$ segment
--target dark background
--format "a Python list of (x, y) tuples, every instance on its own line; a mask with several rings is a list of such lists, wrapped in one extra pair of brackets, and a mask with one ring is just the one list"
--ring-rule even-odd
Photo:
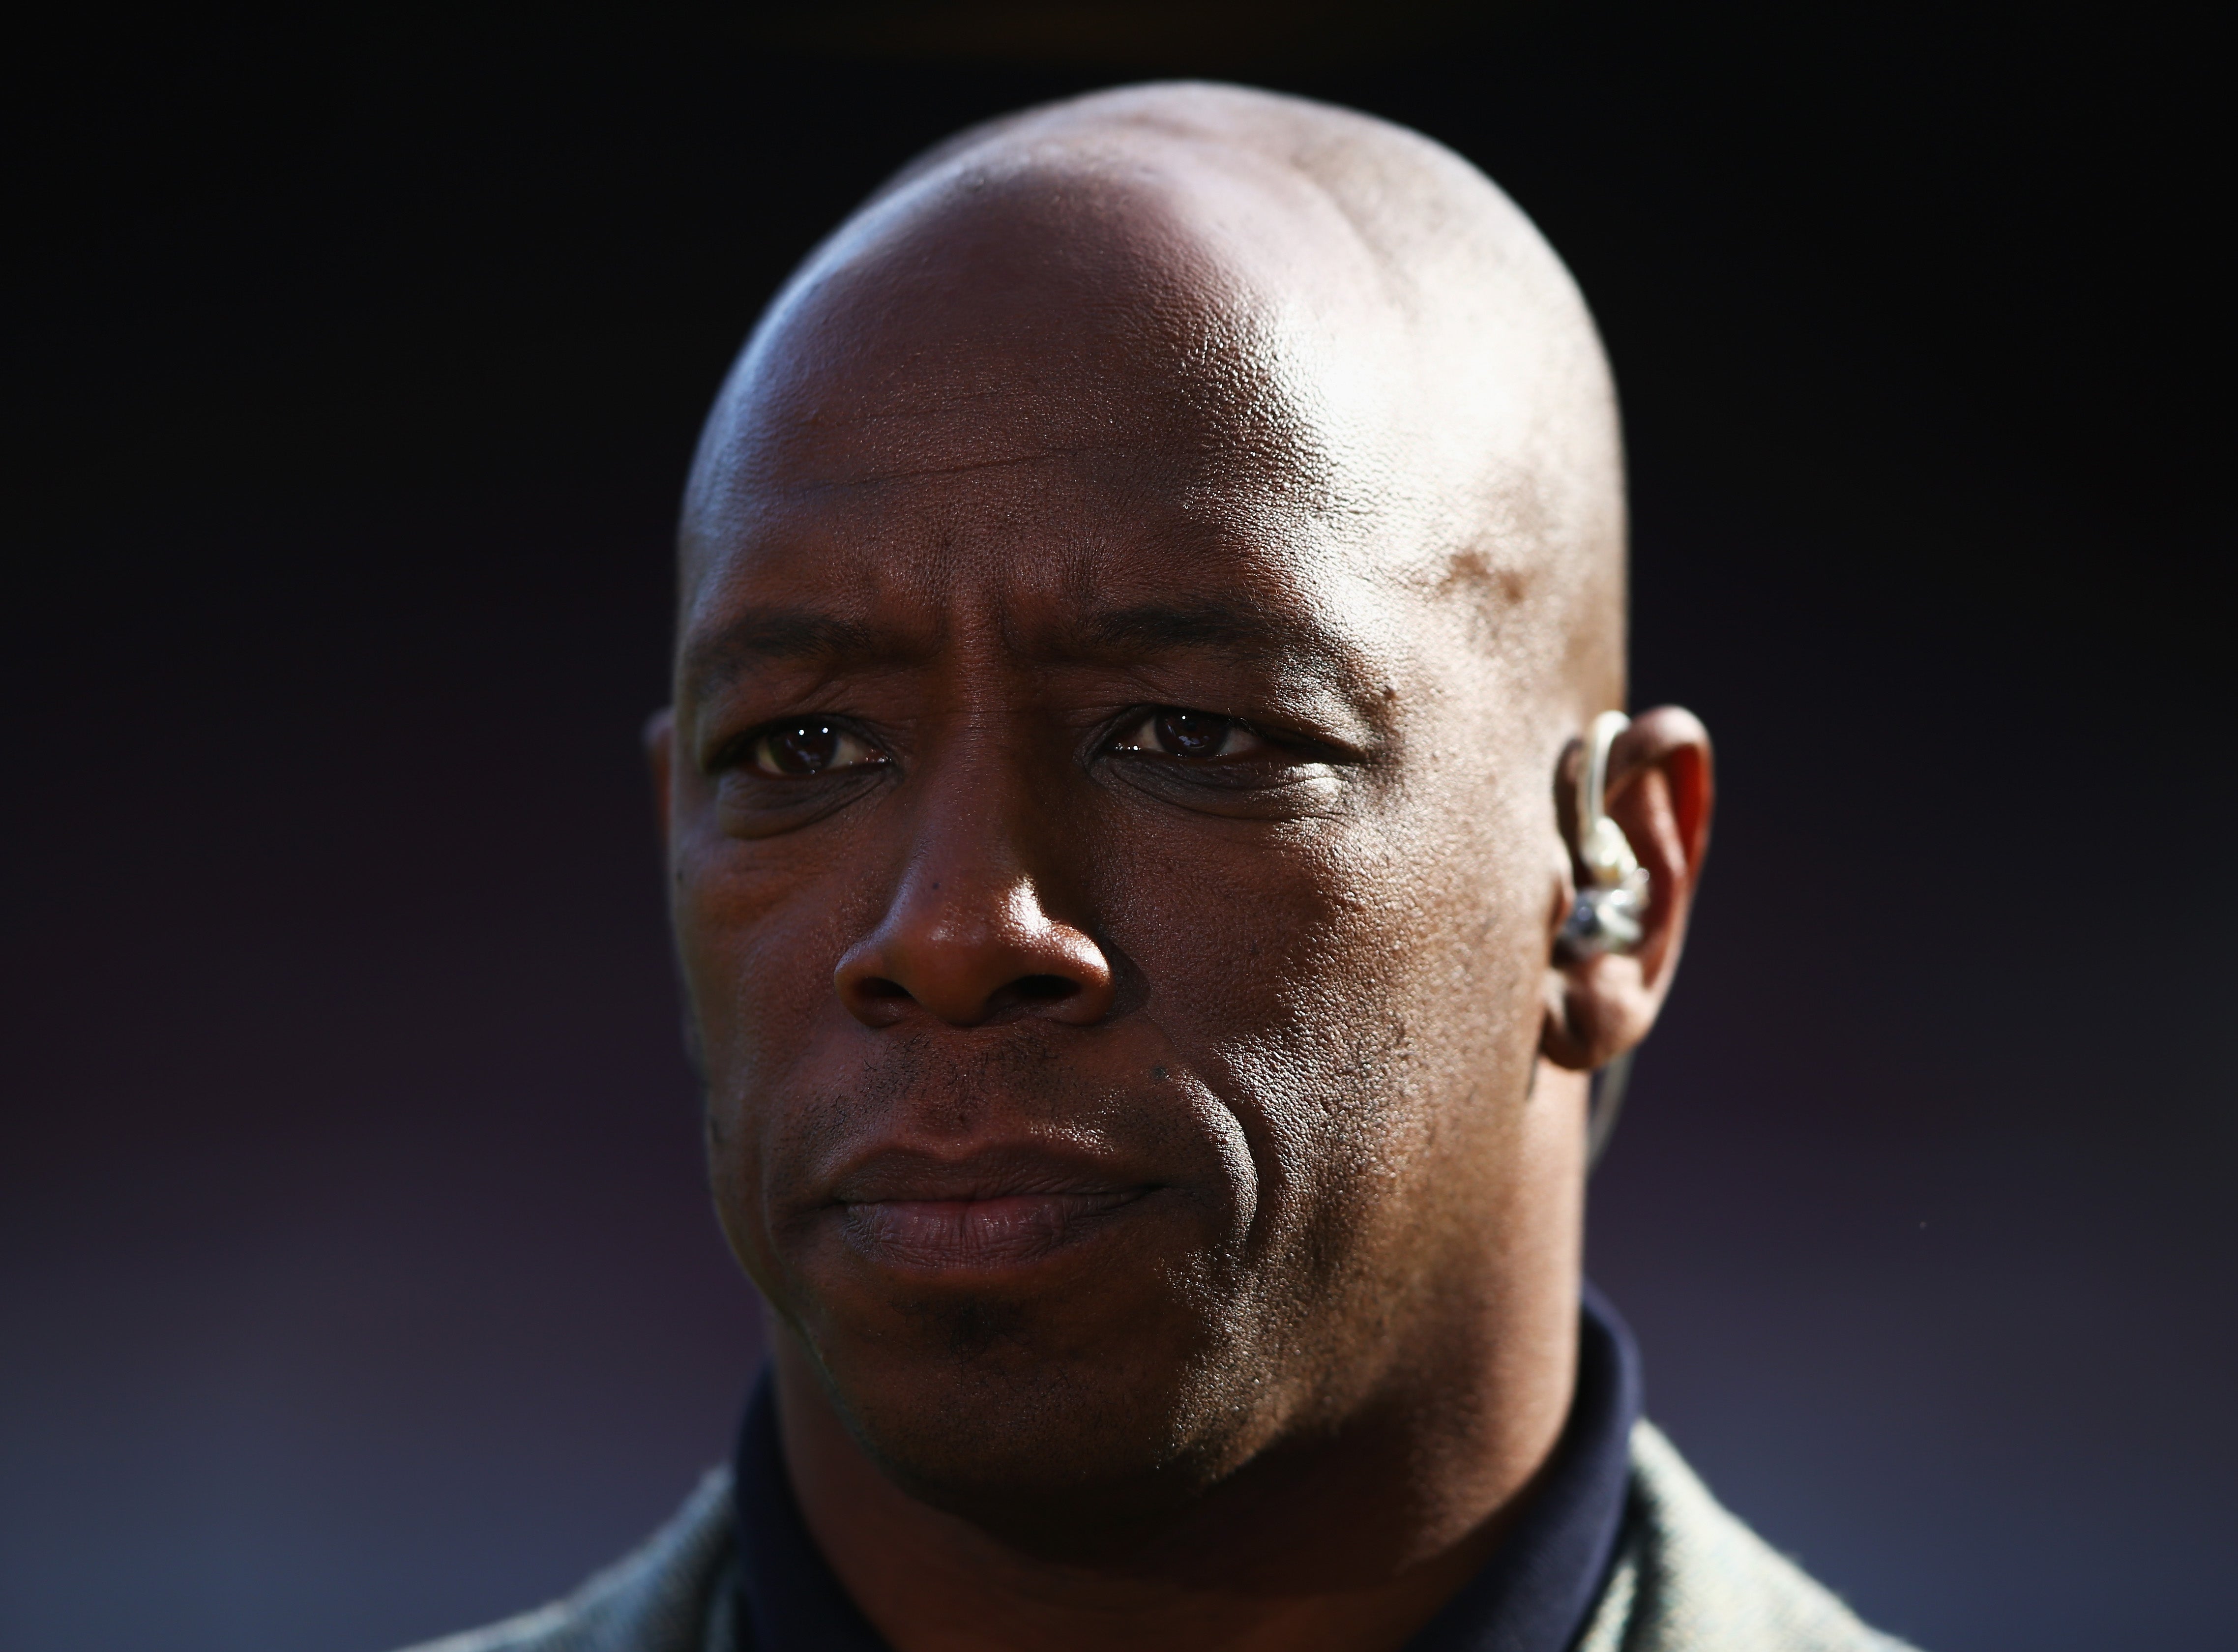
[(698, 418), (757, 309), (793, 261), (887, 169), (960, 123), (1035, 99), (1144, 73), (1207, 70), (1316, 92), (1418, 125), (1483, 163), (1548, 230), (1596, 304), (1626, 395), (1637, 498), (1636, 701), (1691, 704), (1720, 739), (1724, 809), (1690, 962), (1593, 1193), (1591, 1267), (1642, 1335), (1651, 1409), (1729, 1503), (1880, 1622), (1944, 1652), (2232, 1645), (2238, 1434), (2227, 700), (2224, 385), (2205, 36), (2178, 13), (2028, 14), (1890, 6), (852, 6), (666, 17), (134, 21), (113, 11), (9, 51), (8, 458), (0, 1289), (0, 1643), (10, 1652), (367, 1652), (540, 1602), (646, 1530), (723, 1450), (758, 1349), (754, 1308), (706, 1214), (635, 730), (663, 693), (671, 518)]

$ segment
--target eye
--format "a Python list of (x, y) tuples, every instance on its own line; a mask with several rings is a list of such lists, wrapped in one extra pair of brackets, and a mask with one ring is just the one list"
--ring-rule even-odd
[(1158, 754), (1195, 762), (1255, 755), (1270, 748), (1268, 742), (1242, 720), (1231, 717), (1168, 707), (1153, 711), (1116, 741), (1113, 749)]
[(865, 740), (843, 728), (822, 722), (805, 721), (773, 726), (752, 740), (748, 756), (752, 766), (764, 774), (788, 778), (804, 778), (884, 764), (889, 759)]

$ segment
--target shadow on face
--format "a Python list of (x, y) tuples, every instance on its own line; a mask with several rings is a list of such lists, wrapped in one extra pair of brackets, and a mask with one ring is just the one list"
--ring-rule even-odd
[(903, 1484), (940, 1504), (1013, 1522), (1096, 1490), (1110, 1509), (1149, 1510), (1212, 1484), (1275, 1442), (1335, 1423), (1443, 1361), (1485, 1360), (1484, 1327), (1449, 1310), (1575, 1200), (1530, 1100), (1551, 913), (1564, 887), (1549, 780), (1573, 722), (1539, 549), (1503, 545), (1481, 476), (1426, 471), (1414, 428), (1422, 341), (1339, 198), (1252, 152), (1109, 133), (1087, 144), (1000, 143), (891, 190), (829, 243), (765, 319), (709, 424), (688, 504), (676, 705), (658, 741), (670, 811), (675, 923), (705, 1070), (713, 1187), (730, 1239), (858, 1441)]

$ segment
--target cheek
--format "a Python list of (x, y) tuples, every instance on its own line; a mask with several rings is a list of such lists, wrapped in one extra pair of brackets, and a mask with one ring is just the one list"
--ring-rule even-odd
[(829, 822), (807, 831), (757, 840), (739, 839), (722, 831), (715, 799), (703, 795), (675, 833), (671, 917), (691, 1007), (704, 1042), (709, 1083), (722, 1091), (745, 1079), (759, 1085), (779, 1078), (807, 1040), (832, 1017), (845, 1018), (833, 985), (837, 967), (851, 940), (876, 923), (880, 879), (869, 872), (887, 859), (869, 818)]
[(1290, 837), (1225, 846), (1139, 833), (1105, 846), (1116, 939), (1140, 967), (1149, 988), (1146, 1011), (1239, 1118), (1263, 1189), (1258, 1244), (1311, 1232), (1324, 1255), (1358, 1254), (1374, 1228), (1414, 1204), (1414, 1184), (1467, 1172), (1485, 1155), (1527, 1085), (1537, 1038), (1537, 972), (1528, 965), (1543, 899), (1515, 866), (1523, 834), (1499, 799), (1444, 799), (1420, 821), (1394, 807), (1372, 822), (1328, 823)]
[(835, 879), (833, 856), (811, 870), (761, 845), (744, 845), (711, 832), (679, 846), (672, 893), (673, 928), (704, 1085), (711, 1181), (720, 1216), (742, 1260), (766, 1290), (770, 1283), (758, 1254), (765, 1248), (761, 1171), (778, 1098), (845, 1014), (832, 987), (834, 972), (848, 942), (847, 884), (860, 889), (863, 880)]
[(1257, 833), (1199, 833), (1181, 828), (1110, 834), (1095, 859), (1099, 906), (1106, 915), (1109, 939), (1142, 973), (1149, 992), (1148, 1008), (1164, 1027), (1189, 1032), (1192, 1042), (1262, 1036), (1288, 1026), (1324, 980), (1353, 976), (1376, 946), (1367, 907), (1356, 893), (1373, 881), (1366, 859), (1336, 831), (1301, 833), (1271, 843)]
[(685, 878), (676, 891), (674, 924), (679, 961), (703, 1048), (708, 1083), (719, 1093), (728, 1093), (744, 1074), (758, 1077), (785, 1064), (788, 1048), (833, 998), (832, 975), (844, 945), (826, 911), (789, 878), (718, 863)]
[(1268, 1198), (1261, 1214), (1287, 1226), (1347, 1158), (1383, 1155), (1376, 1137), (1399, 1127), (1405, 1086), (1395, 1083), (1392, 1052), (1405, 1042), (1417, 965), (1408, 903), (1393, 890), (1389, 859), (1370, 836), (1329, 829), (1269, 845), (1263, 838), (1231, 854), (1216, 844), (1163, 841), (1145, 833), (1114, 846), (1107, 860), (1114, 940), (1139, 968), (1149, 987), (1145, 1012), (1238, 1118)]
[(1470, 1025), (1512, 976), (1544, 903), (1499, 865), (1500, 830), (1479, 831), (1474, 822), (1420, 827), (1394, 810), (1377, 818), (1314, 823), (1309, 827), (1222, 839), (1178, 829), (1114, 833), (1098, 847), (1098, 906), (1109, 915), (1111, 938), (1146, 979), (1152, 1014), (1195, 1043), (1228, 1038), (1292, 1041), (1341, 1068), (1361, 1045), (1400, 1039), (1411, 1045), (1458, 1010)]

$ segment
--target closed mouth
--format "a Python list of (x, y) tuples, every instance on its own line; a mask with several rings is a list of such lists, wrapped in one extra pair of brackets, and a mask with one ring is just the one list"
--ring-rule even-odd
[(1142, 1200), (1153, 1188), (1141, 1186), (977, 1192), (964, 1197), (902, 1197), (839, 1201), (844, 1228), (853, 1244), (884, 1262), (914, 1271), (973, 1271), (1006, 1268), (1036, 1261), (1107, 1227), (1114, 1217)]

